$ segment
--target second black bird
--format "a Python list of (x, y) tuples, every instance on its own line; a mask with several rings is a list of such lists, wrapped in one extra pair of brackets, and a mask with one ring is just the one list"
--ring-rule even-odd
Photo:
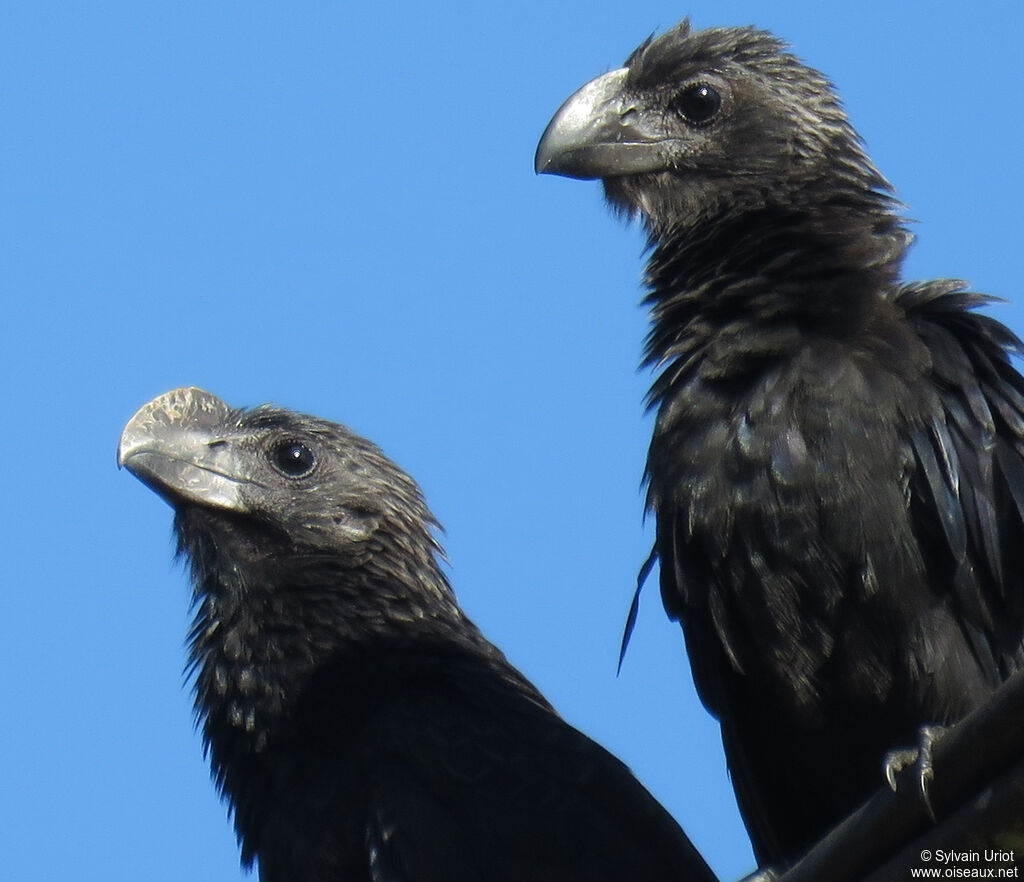
[(645, 223), (652, 247), (646, 278), (653, 322), (645, 356), (658, 373), (649, 397), (658, 415), (647, 461), (648, 503), (657, 516), (656, 546), (665, 607), (682, 624), (696, 684), (705, 706), (720, 720), (729, 768), (757, 856), (763, 863), (790, 863), (879, 786), (886, 751), (915, 743), (919, 726), (952, 723), (982, 702), (1024, 659), (1024, 382), (1007, 357), (1021, 345), (1000, 323), (970, 311), (988, 299), (950, 280), (903, 284), (899, 269), (910, 240), (886, 181), (871, 163), (824, 76), (800, 63), (774, 36), (751, 28), (692, 31), (686, 22), (637, 48), (623, 67), (595, 79), (570, 98), (551, 122), (537, 150), (537, 171), (602, 180), (612, 207)]
[(190, 561), (197, 609), (189, 645), (196, 678), (196, 708), (216, 783), (230, 805), (246, 866), (258, 861), (261, 882), (623, 882), (714, 882), (714, 877), (676, 823), (619, 761), (568, 724), (463, 614), (439, 565), (434, 522), (415, 483), (369, 442), (337, 424), (271, 407), (237, 411), (199, 389), (178, 389), (149, 402), (128, 423), (120, 441), (118, 461), (173, 505), (180, 552)]

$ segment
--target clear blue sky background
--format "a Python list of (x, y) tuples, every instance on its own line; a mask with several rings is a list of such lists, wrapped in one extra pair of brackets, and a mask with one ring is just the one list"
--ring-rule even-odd
[[(724, 880), (753, 866), (725, 772), (716, 726), (694, 697), (680, 634), (649, 589), (622, 677), (614, 677), (617, 646), (637, 569), (649, 546), (639, 485), (650, 425), (640, 403), (649, 378), (636, 372), (646, 320), (638, 306), (641, 236), (607, 214), (597, 185), (532, 175), (533, 147), (552, 112), (583, 81), (618, 64), (638, 41), (689, 12), (699, 26), (755, 23), (777, 31), (836, 82), (871, 152), (919, 221), (909, 276), (963, 276), (978, 288), (1023, 302), (1020, 68), (1024, 5), (867, 2), (529, 2), (503, 4), (7, 3), (0, 15), (0, 183), (4, 527), (0, 536), (0, 854), (9, 880), (232, 880), (241, 878), (233, 836), (208, 778), (182, 677), (188, 594), (183, 571), (171, 561), (170, 509), (113, 463), (118, 431), (138, 406), (171, 387), (197, 383), (235, 404), (275, 402), (342, 421), (375, 440), (420, 481), (446, 530), (454, 583), (466, 610), (573, 722), (622, 757), (677, 817)], [(995, 309), (1016, 331), (1024, 330), (1019, 304)]]

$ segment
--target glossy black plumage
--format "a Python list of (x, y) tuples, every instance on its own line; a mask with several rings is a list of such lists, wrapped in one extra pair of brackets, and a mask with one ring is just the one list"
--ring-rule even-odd
[(216, 783), (231, 807), (245, 865), (258, 863), (261, 882), (545, 882), (647, 880), (711, 882), (715, 879), (677, 824), (614, 757), (559, 718), (546, 701), (462, 613), (439, 565), (433, 520), (415, 483), (370, 443), (337, 424), (275, 408), (233, 410), (202, 390), (182, 389), (158, 397), (133, 417), (122, 436), (118, 460), (173, 504), (180, 551), (191, 562), (197, 612), (189, 644), (196, 678), (196, 708)]
[(538, 148), (537, 170), (585, 178), (602, 177), (610, 204), (647, 225), (652, 249), (646, 275), (652, 319), (645, 362), (658, 372), (649, 398), (658, 415), (647, 463), (648, 503), (657, 518), (656, 544), (665, 609), (682, 622), (696, 685), (706, 706), (718, 719), (738, 800), (760, 862), (780, 865), (794, 860), (881, 784), (885, 752), (915, 743), (921, 725), (951, 723), (973, 708), (1021, 664), (1024, 627), (1024, 382), (1008, 360), (1021, 344), (1003, 325), (971, 310), (989, 300), (950, 280), (903, 284), (899, 266), (910, 240), (884, 177), (871, 164), (824, 76), (804, 66), (769, 33), (745, 28), (692, 32), (686, 22), (637, 48), (623, 68), (598, 78), (569, 99), (550, 124)]

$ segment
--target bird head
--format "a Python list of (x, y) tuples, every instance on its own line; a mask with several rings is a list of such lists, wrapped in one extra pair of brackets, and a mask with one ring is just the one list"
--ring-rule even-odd
[(548, 125), (536, 150), (535, 171), (585, 179), (602, 178), (610, 204), (630, 216), (640, 216), (655, 236), (678, 223), (692, 226), (721, 212), (790, 204), (816, 192), (864, 195), (889, 190), (887, 182), (871, 164), (825, 76), (801, 63), (773, 34), (752, 28), (723, 28), (693, 31), (686, 20), (663, 34), (647, 40), (630, 55), (624, 66), (591, 80), (565, 102)]
[(249, 410), (235, 410), (213, 395), (197, 388), (181, 388), (162, 395), (142, 407), (125, 426), (118, 445), (118, 462), (169, 502), (181, 517), (184, 511), (227, 514), (280, 539), (264, 544), (269, 553), (281, 553), (280, 542), (286, 542), (288, 553), (298, 550), (323, 554), (347, 555), (384, 530), (400, 536), (415, 536), (433, 550), (433, 541), (427, 538), (434, 522), (415, 483), (374, 445), (341, 425), (266, 405)]

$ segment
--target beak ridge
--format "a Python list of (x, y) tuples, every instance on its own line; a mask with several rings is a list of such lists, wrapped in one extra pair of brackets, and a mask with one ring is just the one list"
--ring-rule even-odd
[(122, 431), (117, 450), (117, 462), (170, 502), (185, 499), (219, 507), (239, 510), (243, 507), (240, 491), (246, 480), (239, 467), (231, 444), (222, 439), (232, 412), (229, 406), (211, 394), (195, 387), (174, 390), (157, 397), (138, 410)]
[(602, 176), (601, 171), (586, 161), (587, 156), (597, 145), (617, 141), (615, 131), (620, 124), (622, 96), (622, 89), (627, 72), (627, 68), (620, 68), (597, 77), (580, 88), (563, 103), (545, 129), (536, 150), (534, 167), (537, 174), (547, 173), (587, 179)]
[(626, 85), (628, 68), (619, 68), (591, 80), (566, 100), (548, 124), (537, 147), (534, 166), (536, 173), (554, 174), (581, 179), (610, 178), (663, 169), (668, 166), (666, 146), (674, 139), (666, 131), (660, 116), (645, 110), (632, 100)]

